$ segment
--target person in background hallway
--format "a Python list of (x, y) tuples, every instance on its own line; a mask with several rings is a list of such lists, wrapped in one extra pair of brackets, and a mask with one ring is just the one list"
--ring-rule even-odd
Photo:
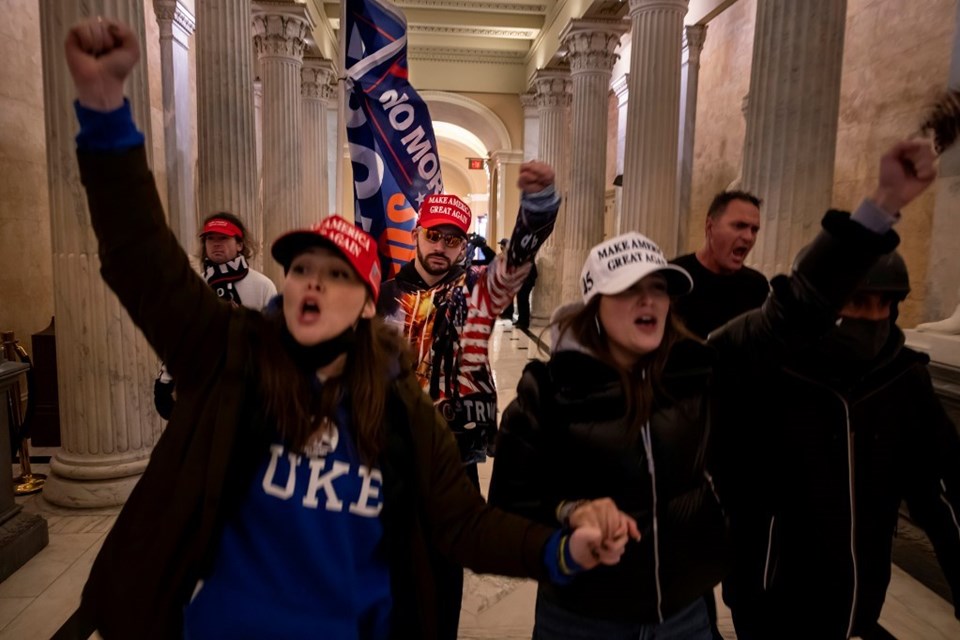
[[(717, 392), (744, 400), (718, 405), (717, 455), (723, 467), (715, 474), (731, 520), (736, 549), (733, 573), (724, 580), (723, 592), (740, 640), (890, 638), (877, 624), (891, 575), (891, 553), (901, 502), (905, 500), (912, 519), (927, 532), (951, 589), (956, 615), (960, 619), (960, 437), (936, 395), (927, 367), (928, 356), (904, 347), (904, 336), (896, 324), (900, 304), (910, 291), (908, 271), (902, 257), (894, 251), (879, 259), (844, 302), (825, 336), (773, 357), (751, 345), (751, 328), (762, 314), (753, 310), (711, 334), (710, 345), (739, 356), (725, 371)], [(892, 224), (903, 207), (934, 179), (933, 154), (920, 140), (898, 144), (880, 165), (880, 187), (871, 199), (876, 206), (879, 229)]]
[[(516, 298), (517, 319), (515, 324), (518, 328), (525, 329), (529, 328), (530, 320), (530, 299), (538, 274), (537, 268), (535, 262), (532, 262), (530, 272), (524, 280), (523, 284), (517, 293)], [(513, 301), (502, 311), (500, 318), (509, 320), (513, 323), (515, 306)], [(508, 239), (504, 238), (499, 241), (499, 244), (501, 253), (506, 253), (509, 243)]]
[(497, 253), (487, 244), (485, 237), (473, 232), (468, 238), (467, 249), (465, 253), (465, 263), (467, 267), (472, 266), (484, 266), (492, 262)]
[(761, 200), (748, 192), (728, 191), (717, 194), (709, 207), (705, 223), (705, 242), (696, 252), (680, 256), (670, 261), (688, 270), (695, 284), (692, 293), (677, 300), (675, 311), (693, 333), (704, 339), (714, 330), (740, 314), (759, 307), (769, 294), (769, 285), (765, 275), (743, 264), (756, 241), (761, 222), (760, 211)]
[[(488, 353), (488, 343), (495, 320), (519, 290), (532, 267), (535, 253), (552, 231), (560, 200), (554, 188), (554, 170), (542, 162), (528, 162), (521, 166), (518, 187), (523, 191), (521, 205), (509, 250), (500, 253), (489, 265), (467, 268), (461, 264), (472, 217), (469, 207), (456, 195), (430, 195), (425, 198), (413, 233), (417, 257), (399, 270), (397, 277), (384, 283), (377, 311), (412, 344), (415, 355), (415, 372), (424, 390), (430, 395), (458, 441), (463, 465), (470, 480), (479, 489), (478, 465), (492, 452), (497, 426), (497, 395)], [(450, 578), (439, 589), (441, 638), (456, 640), (462, 597), (463, 568), (437, 556), (436, 561)]]
[[(837, 638), (834, 613), (852, 606), (848, 590), (851, 537), (891, 536), (899, 498), (889, 495), (881, 517), (843, 531), (848, 515), (833, 508), (847, 504), (846, 469), (824, 466), (847, 461), (839, 424), (825, 425), (819, 414), (841, 413), (840, 402), (818, 392), (818, 406), (785, 406), (788, 381), (765, 382), (791, 354), (811, 353), (810, 345), (823, 344), (819, 356), (852, 343), (847, 329), (837, 336), (835, 319), (866, 274), (900, 241), (892, 229), (901, 209), (927, 187), (935, 175), (933, 149), (920, 141), (896, 145), (882, 159), (878, 190), (853, 213), (827, 212), (822, 230), (796, 262), (791, 276), (778, 276), (766, 304), (715, 331), (706, 343), (686, 333), (671, 309), (692, 284), (680, 266), (668, 265), (653, 242), (633, 231), (592, 248), (581, 274), (583, 301), (555, 312), (551, 361), (528, 364), (502, 422), (489, 497), (492, 504), (546, 523), (564, 522), (568, 508), (599, 495), (609, 495), (639, 523), (643, 537), (628, 545), (621, 564), (575, 578), (569, 585), (539, 585), (534, 638), (538, 640), (624, 639), (709, 640), (714, 637), (703, 598), (729, 569), (730, 551), (737, 549), (735, 570), (752, 589), (733, 604), (774, 623), (749, 638), (802, 638)], [(941, 443), (923, 480), (924, 506), (946, 536), (951, 504), (938, 501), (936, 478), (945, 479), (944, 492), (951, 491), (960, 468), (955, 452), (957, 437), (930, 405), (929, 379), (920, 416), (932, 429), (913, 443), (918, 447), (930, 440)], [(864, 513), (876, 512), (882, 488), (897, 483), (897, 469), (874, 467), (882, 458), (859, 467), (866, 480)], [(875, 554), (859, 565), (863, 580), (875, 580), (889, 571), (889, 546), (885, 557)], [(866, 451), (881, 443), (885, 459), (894, 460), (897, 438), (869, 437), (857, 440)], [(762, 519), (762, 527), (742, 529), (753, 511), (779, 511), (786, 521)], [(728, 544), (726, 517), (734, 513), (733, 545)], [(758, 458), (749, 455), (769, 442), (781, 443)], [(797, 377), (791, 387), (799, 392), (810, 382)], [(899, 413), (912, 413), (912, 404), (901, 399)], [(810, 575), (796, 590), (789, 580)], [(955, 534), (948, 553), (960, 544)]]
[[(235, 305), (242, 305), (255, 310), (263, 310), (277, 293), (274, 283), (261, 273), (249, 267), (248, 261), (253, 254), (253, 243), (243, 222), (236, 216), (228, 212), (217, 212), (204, 219), (200, 235), (201, 243), (200, 255), (203, 277), (220, 298)], [(170, 420), (175, 404), (174, 394), (175, 382), (162, 362), (159, 374), (154, 385), (154, 401), (157, 412), (166, 420)]]
[[(439, 583), (427, 557), (432, 549), (476, 571), (567, 581), (590, 567), (618, 562), (628, 536), (639, 537), (635, 523), (606, 498), (578, 509), (569, 533), (489, 508), (464, 474), (455, 441), (412, 372), (407, 344), (374, 314), (381, 285), (376, 241), (358, 227), (336, 215), (275, 240), (270, 253), (284, 269), (281, 301), (264, 313), (224, 303), (194, 271), (168, 226), (123, 86), (139, 57), (139, 45), (129, 27), (107, 19), (91, 19), (70, 29), (65, 52), (77, 92), (78, 163), (98, 244), (102, 276), (179, 382), (179, 408), (156, 444), (150, 460), (94, 561), (78, 610), (57, 637), (88, 638), (96, 628), (103, 638), (350, 638), (369, 640), (437, 638)], [(151, 273), (150, 287), (143, 286), (143, 273)]]
[[(695, 252), (677, 257), (672, 262), (686, 269), (693, 279), (694, 287), (690, 294), (677, 299), (674, 309), (689, 330), (702, 339), (706, 339), (709, 333), (742, 313), (759, 307), (768, 296), (769, 286), (766, 276), (744, 264), (756, 241), (761, 221), (760, 210), (761, 200), (752, 194), (737, 190), (721, 192), (714, 197), (706, 215), (704, 244)], [(705, 595), (715, 640), (722, 640), (716, 621), (716, 604), (713, 590)]]

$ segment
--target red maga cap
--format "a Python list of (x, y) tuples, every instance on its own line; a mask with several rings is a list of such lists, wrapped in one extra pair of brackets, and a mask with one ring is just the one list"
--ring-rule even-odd
[(225, 236), (243, 239), (243, 233), (238, 226), (227, 220), (222, 218), (213, 218), (205, 224), (200, 234), (200, 238), (209, 233), (217, 233)]
[(424, 228), (431, 228), (444, 225), (450, 225), (455, 227), (466, 234), (470, 226), (472, 215), (468, 205), (455, 195), (441, 194), (435, 194), (425, 197), (420, 207), (417, 225)]
[(286, 273), (293, 259), (308, 248), (315, 246), (322, 246), (333, 248), (347, 260), (370, 290), (374, 301), (378, 298), (381, 281), (381, 273), (376, 242), (371, 236), (358, 227), (339, 216), (333, 215), (308, 228), (289, 232), (278, 238), (272, 245), (271, 254), (283, 267)]

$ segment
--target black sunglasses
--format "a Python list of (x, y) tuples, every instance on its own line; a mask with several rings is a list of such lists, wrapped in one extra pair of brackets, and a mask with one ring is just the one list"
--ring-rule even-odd
[(442, 240), (445, 247), (452, 249), (459, 248), (463, 243), (465, 239), (463, 236), (454, 234), (446, 234), (434, 229), (423, 229), (423, 233), (426, 240), (432, 244), (436, 244)]

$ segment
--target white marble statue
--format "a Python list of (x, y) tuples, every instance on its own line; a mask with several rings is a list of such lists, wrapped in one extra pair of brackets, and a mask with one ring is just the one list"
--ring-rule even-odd
[(943, 320), (921, 324), (916, 327), (916, 332), (935, 333), (950, 335), (960, 335), (960, 304), (958, 304), (951, 316)]

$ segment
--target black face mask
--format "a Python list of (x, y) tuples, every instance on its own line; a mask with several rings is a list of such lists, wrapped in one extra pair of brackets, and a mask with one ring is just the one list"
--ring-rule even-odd
[(826, 357), (828, 362), (838, 362), (842, 364), (867, 366), (875, 360), (889, 340), (891, 322), (889, 318), (877, 321), (864, 319), (843, 317), (832, 331), (825, 336), (821, 342), (819, 351)]
[(282, 336), (284, 345), (299, 368), (311, 374), (334, 361), (339, 356), (351, 350), (356, 342), (356, 326), (350, 326), (340, 334), (319, 344), (307, 347), (297, 342), (287, 328), (285, 323), (282, 323)]

